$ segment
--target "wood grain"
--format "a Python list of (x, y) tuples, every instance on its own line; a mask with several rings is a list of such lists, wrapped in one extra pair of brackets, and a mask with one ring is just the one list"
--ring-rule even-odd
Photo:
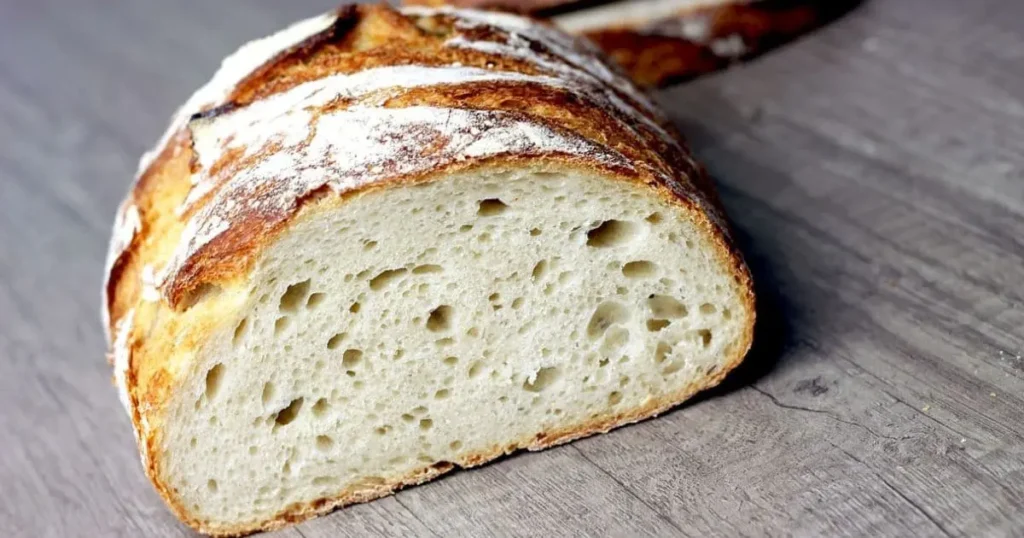
[[(658, 94), (718, 181), (759, 283), (761, 319), (755, 353), (725, 387), (661, 418), (545, 452), (520, 455), (276, 533), (282, 537), (610, 535), (615, 536), (1021, 536), (1024, 530), (1024, 262), (1024, 4), (1011, 0), (874, 0), (829, 28), (745, 67)], [(142, 475), (126, 419), (111, 387), (98, 316), (100, 270), (112, 216), (142, 151), (157, 138), (173, 108), (211, 74), (220, 58), (242, 42), (332, 5), (327, 1), (0, 1), (0, 407), (0, 536), (191, 536), (165, 509)]]

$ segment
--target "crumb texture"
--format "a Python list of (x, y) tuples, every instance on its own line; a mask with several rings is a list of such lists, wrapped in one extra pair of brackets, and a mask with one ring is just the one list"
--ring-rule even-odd
[(531, 443), (538, 435), (572, 428), (663, 400), (714, 373), (745, 329), (744, 305), (730, 276), (705, 255), (708, 246), (699, 232), (679, 221), (677, 208), (613, 182), (579, 174), (522, 172), (457, 177), (419, 187), (399, 188), (361, 196), (338, 209), (296, 225), (265, 253), (244, 296), (251, 298), (228, 328), (202, 350), (200, 374), (184, 387), (167, 429), (167, 475), (185, 504), (209, 522), (261, 521), (286, 506), (353, 490), (384, 486), (429, 466), (470, 463), (471, 456)]

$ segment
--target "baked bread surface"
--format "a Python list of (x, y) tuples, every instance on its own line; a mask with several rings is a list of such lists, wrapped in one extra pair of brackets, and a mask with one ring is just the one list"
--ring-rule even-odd
[[(751, 343), (754, 312), (750, 275), (735, 248), (711, 184), (649, 98), (603, 60), (596, 49), (544, 24), (511, 15), (437, 8), (350, 7), (302, 22), (241, 49), (179, 110), (157, 148), (143, 157), (135, 184), (117, 214), (104, 287), (104, 316), (119, 393), (130, 416), (146, 473), (178, 518), (202, 532), (224, 536), (273, 529), (350, 503), (371, 500), (459, 467), (471, 467), (518, 449), (537, 450), (658, 414), (718, 382), (743, 359)], [(510, 439), (471, 425), (497, 416), (509, 424)], [(665, 379), (627, 375), (641, 356)], [(604, 407), (557, 408), (558, 401), (587, 402), (596, 389)], [(403, 373), (437, 382), (428, 395), (404, 381)], [(375, 444), (337, 435), (363, 424)], [(515, 392), (500, 403), (476, 401), (497, 387)], [(459, 376), (416, 370), (429, 360)], [(479, 306), (464, 291), (486, 280)], [(297, 352), (318, 337), (322, 356)], [(309, 392), (337, 382), (342, 394)], [(243, 417), (257, 433), (237, 433)], [(477, 378), (494, 385), (462, 389)], [(486, 416), (462, 418), (475, 409), (488, 409)], [(380, 463), (365, 454), (394, 454)], [(414, 357), (420, 366), (393, 366)], [(561, 312), (548, 303), (572, 304)], [(402, 303), (399, 288), (414, 298)], [(336, 320), (352, 329), (325, 326)]]

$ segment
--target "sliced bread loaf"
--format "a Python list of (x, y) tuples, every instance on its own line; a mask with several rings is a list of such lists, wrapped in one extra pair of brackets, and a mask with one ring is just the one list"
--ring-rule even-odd
[(105, 303), (117, 384), (133, 424), (145, 471), (172, 510), (186, 523), (208, 534), (231, 535), (280, 527), (349, 503), (371, 500), (459, 467), (470, 467), (520, 449), (536, 450), (656, 415), (720, 381), (741, 360), (750, 345), (754, 315), (751, 284), (708, 181), (646, 96), (604, 62), (592, 48), (542, 24), (514, 16), (446, 9), (363, 6), (312, 19), (243, 48), (174, 118), (168, 134), (140, 166), (140, 176), (119, 212), (109, 258)]

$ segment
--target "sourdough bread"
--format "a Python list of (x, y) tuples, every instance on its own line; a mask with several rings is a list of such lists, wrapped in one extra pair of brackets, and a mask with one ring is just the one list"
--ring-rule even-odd
[(459, 467), (471, 467), (519, 449), (536, 450), (653, 416), (716, 384), (741, 361), (751, 342), (754, 311), (749, 274), (734, 247), (711, 185), (648, 98), (603, 61), (593, 48), (541, 23), (510, 15), (436, 8), (361, 6), (318, 17), (243, 48), (175, 115), (168, 133), (141, 166), (138, 178), (116, 219), (104, 299), (116, 382), (132, 423), (146, 473), (178, 518), (205, 534), (232, 535), (277, 528), (353, 502), (368, 501)]

